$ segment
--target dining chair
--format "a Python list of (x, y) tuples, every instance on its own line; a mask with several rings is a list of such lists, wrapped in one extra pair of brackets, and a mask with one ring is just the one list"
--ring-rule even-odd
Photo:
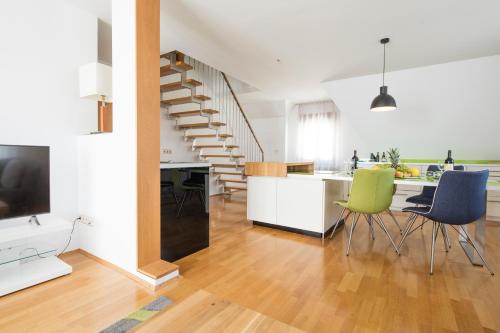
[(204, 185), (202, 184), (185, 183), (185, 181), (182, 181), (182, 177), (180, 171), (176, 169), (173, 169), (171, 174), (172, 180), (174, 184), (174, 191), (183, 193), (182, 197), (179, 201), (177, 213), (178, 218), (181, 214), (182, 210), (187, 197), (191, 198), (192, 194), (196, 193), (202, 205), (202, 208), (205, 209), (206, 205), (204, 196), (205, 190)]
[[(474, 172), (462, 171), (447, 171), (443, 173), (436, 189), (433, 201), (431, 206), (419, 207), (408, 207), (403, 209), (403, 211), (413, 213), (418, 216), (422, 216), (433, 222), (432, 234), (431, 251), (430, 274), (433, 274), (433, 270), (435, 253), (435, 244), (439, 229), (444, 225), (448, 225), (464, 237), (477, 253), (490, 273), (494, 274), (477, 248), (464, 226), (473, 222), (484, 216), (486, 212), (486, 187), (489, 174), (488, 170)], [(406, 227), (401, 240), (399, 249), (403, 244), (415, 220), (414, 218)]]
[(160, 184), (161, 191), (162, 195), (165, 191), (166, 194), (172, 193), (175, 203), (177, 206), (179, 203), (179, 201), (174, 189), (174, 181), (162, 180)]
[(342, 207), (342, 211), (339, 218), (336, 222), (330, 238), (332, 238), (345, 212), (349, 212), (344, 219), (347, 220), (347, 217), (352, 214), (352, 221), (348, 235), (346, 255), (348, 256), (350, 251), (352, 236), (359, 219), (362, 214), (369, 226), (372, 238), (375, 239), (374, 234), (373, 221), (385, 232), (397, 254), (398, 250), (380, 214), (388, 209), (392, 203), (395, 171), (394, 169), (375, 170), (363, 169), (357, 169), (354, 175), (351, 191), (348, 201), (337, 201), (334, 203)]
[[(406, 202), (416, 204), (417, 207), (422, 206), (431, 206), (434, 196), (437, 187), (429, 186), (424, 186), (421, 193), (417, 195), (406, 198)], [(442, 225), (440, 229), (443, 235), (443, 239), (445, 243), (446, 253), (450, 247), (451, 249), (451, 243), (449, 239), (448, 231), (446, 225)], [(429, 165), (426, 172), (436, 172), (441, 170), (438, 165)], [(419, 228), (423, 230), (423, 227), (427, 221), (425, 217), (422, 217), (421, 223), (417, 227), (410, 231), (408, 235)], [(408, 218), (406, 225), (412, 220), (418, 218), (418, 215), (412, 213)], [(462, 165), (455, 165), (454, 168), (455, 171), (464, 171), (465, 167)]]

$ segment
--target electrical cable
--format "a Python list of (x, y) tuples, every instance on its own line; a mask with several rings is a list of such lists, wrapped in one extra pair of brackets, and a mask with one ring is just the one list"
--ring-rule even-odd
[[(78, 217), (73, 220), (73, 224), (69, 238), (64, 248), (60, 253), (55, 255), (56, 256), (58, 256), (65, 252), (68, 247), (69, 246), (72, 239), (72, 235), (73, 235), (76, 224), (76, 222), (81, 220), (81, 217)], [(26, 248), (19, 252), (22, 253), (27, 250), (33, 250), (36, 252), (36, 256), (43, 259), (43, 258), (47, 258), (53, 255), (46, 256), (42, 256), (39, 252), (38, 249), (34, 247), (29, 247), (31, 248)], [(50, 251), (49, 252), (57, 251), (57, 248), (56, 250)]]

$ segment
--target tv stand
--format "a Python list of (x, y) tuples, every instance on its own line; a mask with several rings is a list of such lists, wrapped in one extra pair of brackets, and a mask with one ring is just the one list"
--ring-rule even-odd
[[(62, 240), (69, 236), (72, 226), (70, 222), (66, 220), (52, 216), (42, 215), (35, 219), (38, 223), (38, 225), (32, 223), (33, 217), (30, 219), (30, 223), (26, 223), (26, 217), (13, 219), (0, 227), (0, 297), (7, 294), (68, 274), (72, 273), (72, 267), (54, 255), (60, 250), (59, 249), (51, 248), (42, 252), (42, 248), (38, 253), (31, 248), (38, 240), (55, 239), (59, 236)], [(20, 253), (16, 258), (12, 253)]]
[(41, 225), (36, 215), (34, 215), (29, 219), (29, 223), (34, 224), (38, 226), (42, 226)]

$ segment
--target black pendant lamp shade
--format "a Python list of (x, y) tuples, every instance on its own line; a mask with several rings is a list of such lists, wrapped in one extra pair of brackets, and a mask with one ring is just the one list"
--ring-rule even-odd
[(375, 112), (393, 111), (397, 109), (396, 101), (392, 96), (387, 93), (387, 86), (385, 86), (385, 45), (391, 40), (388, 38), (384, 38), (379, 42), (384, 45), (384, 51), (383, 74), (383, 80), (382, 85), (380, 88), (380, 94), (373, 100), (371, 104), (370, 111)]

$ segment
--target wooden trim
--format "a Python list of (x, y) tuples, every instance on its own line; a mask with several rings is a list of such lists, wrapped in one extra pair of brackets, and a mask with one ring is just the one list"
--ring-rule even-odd
[(125, 276), (136, 282), (149, 291), (154, 291), (161, 286), (156, 286), (145, 281), (141, 279), (137, 276), (107, 261), (88, 252), (82, 249), (78, 249), (70, 252), (78, 252), (87, 257)]
[(150, 277), (154, 279), (159, 279), (179, 269), (178, 265), (162, 260), (161, 259), (146, 266), (138, 268), (139, 272)]
[(245, 162), (245, 176), (263, 176), (282, 177), (286, 177), (290, 173), (314, 174), (314, 163), (312, 162), (283, 163), (283, 162)]
[(161, 253), (160, 232), (160, 140), (160, 123), (159, 119), (160, 101), (159, 79), (160, 75), (160, 12), (160, 0), (136, 0), (136, 26), (137, 86), (137, 212), (137, 259), (138, 267), (144, 267), (160, 260)]
[(245, 162), (245, 176), (262, 176), (283, 177), (287, 177), (287, 167), (285, 163), (275, 162)]

